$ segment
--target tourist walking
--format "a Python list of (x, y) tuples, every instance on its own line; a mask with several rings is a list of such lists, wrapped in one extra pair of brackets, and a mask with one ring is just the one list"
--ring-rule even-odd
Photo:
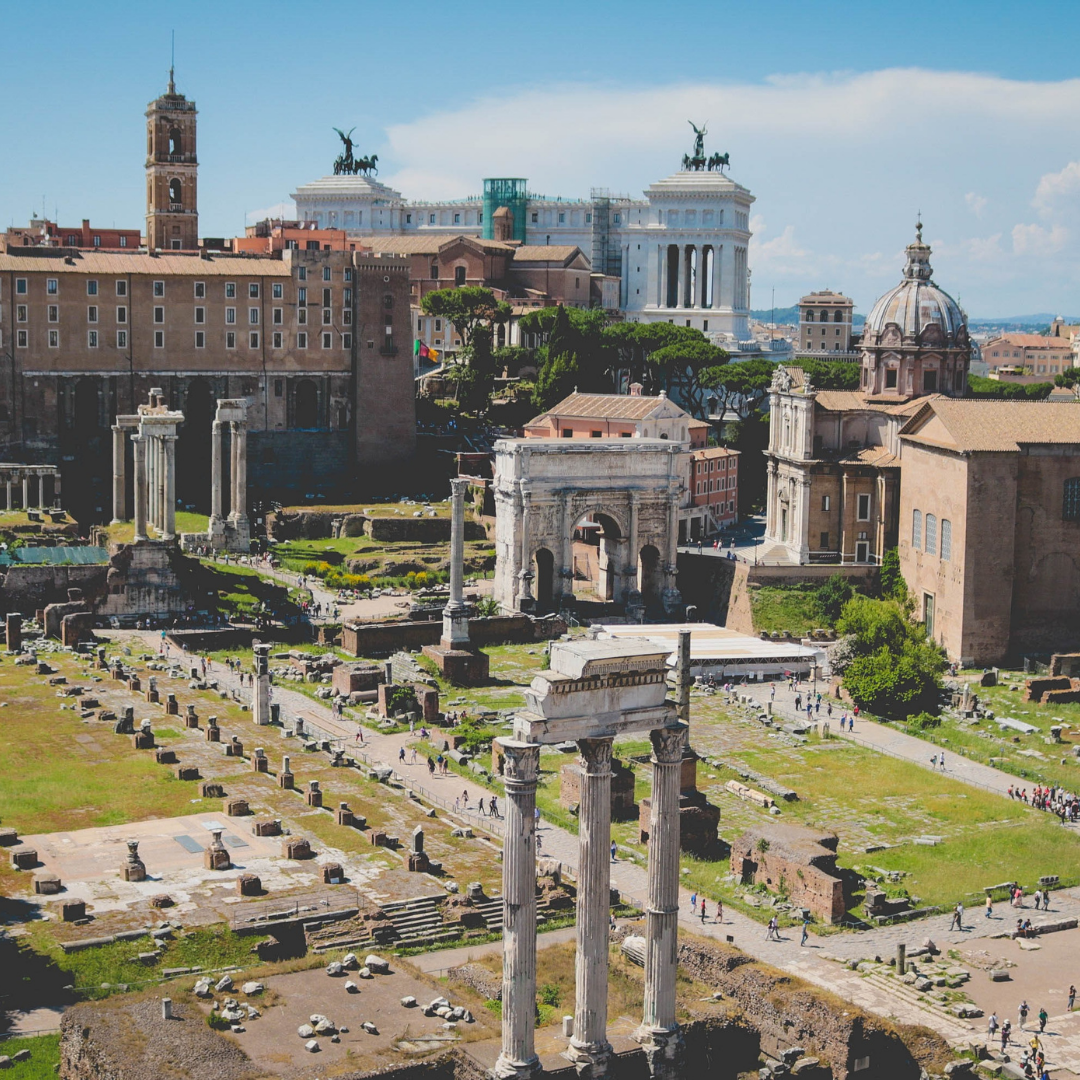
[(803, 917), (802, 930), (800, 942), (800, 947), (805, 945), (808, 937), (809, 915)]
[(495, 796), (493, 794), (490, 799), (490, 808), (491, 816), (498, 819), (500, 816)]
[(706, 904), (703, 896), (700, 907), (700, 917), (702, 925), (704, 925), (706, 918)]
[(723, 924), (723, 906), (722, 901), (718, 900), (717, 902), (716, 919), (717, 924)]
[(1018, 1025), (1020, 1030), (1024, 1030), (1024, 1026), (1029, 1012), (1029, 1007), (1025, 999), (1021, 1003), (1018, 1010)]
[(1068, 993), (1068, 1011), (1073, 1011), (1076, 997), (1076, 989), (1074, 985), (1070, 985)]
[(993, 1040), (999, 1025), (999, 1023), (996, 1012), (992, 1012), (988, 1021), (988, 1041)]
[(611, 858), (611, 862), (614, 863), (618, 860), (616, 860), (617, 845), (616, 841), (612, 840), (610, 848)]
[(1001, 1050), (1004, 1054), (1009, 1042), (1011, 1033), (1011, 1022), (1006, 1019), (1003, 1024), (1000, 1030), (1001, 1044)]
[(692, 893), (690, 900), (693, 915), (697, 913), (697, 896), (696, 892)]
[(993, 908), (991, 896), (987, 895), (985, 903), (985, 917), (988, 919), (993, 916)]
[(1038, 1013), (1039, 1027), (1039, 1033), (1041, 1034), (1044, 1032), (1046, 1024), (1048, 1020), (1048, 1014), (1045, 1007), (1041, 1007)]

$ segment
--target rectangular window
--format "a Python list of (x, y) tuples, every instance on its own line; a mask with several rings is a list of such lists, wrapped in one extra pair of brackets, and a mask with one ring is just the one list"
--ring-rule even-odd
[(229, 282), (225, 284), (225, 297), (228, 299), (234, 299), (236, 296), (236, 287), (235, 283)]
[(298, 280), (305, 281), (307, 277), (307, 268), (304, 266), (299, 266), (297, 272)]
[(347, 350), (352, 348), (352, 336), (349, 332), (342, 335), (342, 348)]
[(911, 543), (913, 548), (919, 550), (922, 546), (922, 512), (917, 509), (913, 509)]
[(821, 501), (821, 510), (828, 512), (831, 508), (831, 497), (828, 495), (823, 495)]
[(590, 438), (603, 438), (603, 432), (599, 430), (590, 431)]
[(201, 349), (205, 347), (205, 331), (197, 331), (195, 334), (195, 346), (197, 349)]
[(342, 313), (342, 322), (346, 325), (350, 325), (352, 320), (352, 313), (351, 309), (345, 308)]
[(21, 278), (17, 278), (15, 282), (15, 290), (17, 295), (27, 295), (27, 279)]
[(273, 349), (281, 349), (283, 346), (283, 335), (281, 331), (277, 331), (273, 332), (272, 345)]
[(892, 389), (897, 387), (898, 371), (897, 369), (887, 369), (885, 375), (885, 385), (887, 389)]
[[(352, 268), (348, 267), (344, 271), (344, 282), (352, 282)], [(351, 290), (347, 290), (351, 294)]]
[(127, 322), (127, 310), (126, 306), (116, 306), (116, 322), (123, 324)]
[(274, 395), (279, 398), (283, 396), (283, 379), (275, 379), (274, 384)]
[(923, 599), (924, 608), (923, 615), (923, 619), (928, 638), (933, 638), (934, 630), (935, 602), (933, 594), (925, 593)]
[(573, 438), (573, 433), (572, 429), (562, 429), (561, 434), (562, 438)]
[(531, 223), (536, 224), (538, 223), (538, 212), (531, 212)]
[(343, 291), (343, 304), (346, 306), (351, 306), (353, 299), (351, 288), (345, 288)]
[(435, 319), (435, 332), (442, 332), (442, 319)]
[(126, 247), (128, 239), (126, 235), (121, 235), (119, 238), (119, 247)]
[(163, 331), (154, 331), (154, 348), (164, 348), (164, 335)]
[(123, 330), (118, 330), (116, 334), (116, 347), (119, 349), (123, 349), (127, 348), (127, 331)]
[(16, 305), (16, 322), (24, 323), (28, 321), (28, 307), (24, 304)]
[(259, 347), (259, 334), (256, 330), (249, 333), (249, 348), (256, 349)]
[(940, 525), (940, 557), (942, 561), (951, 561), (951, 521), (948, 519), (942, 519)]
[(88, 280), (86, 284), (87, 286), (87, 296), (94, 296), (98, 295), (98, 284), (97, 280)]
[(194, 282), (194, 299), (205, 299), (205, 282)]
[(324, 266), (323, 269), (322, 279), (325, 281), (331, 281), (331, 268), (328, 266)]
[(116, 296), (123, 297), (127, 295), (127, 284), (126, 280), (117, 280), (115, 283)]
[(565, 224), (566, 217), (565, 212), (560, 212), (558, 215), (558, 224)]
[(279, 282), (274, 282), (272, 285), (272, 298), (275, 300), (279, 300), (283, 298), (283, 284)]
[(259, 325), (259, 308), (253, 307), (249, 309), (249, 325)]
[(225, 336), (227, 349), (234, 349), (236, 346), (236, 336), (234, 331), (227, 331)]
[(331, 289), (325, 287), (322, 291), (322, 307), (329, 307), (332, 302)]
[(16, 336), (16, 341), (17, 347), (26, 348), (28, 343), (28, 332), (25, 330), (18, 330)]
[(160, 324), (164, 322), (164, 307), (160, 306), (155, 306), (153, 312), (153, 321)]
[(87, 309), (87, 319), (88, 323), (98, 323), (98, 307), (95, 305), (90, 305)]
[(89, 330), (87, 342), (89, 348), (98, 348), (98, 332), (95, 330)]
[(929, 554), (937, 554), (937, 520), (935, 515), (927, 513), (925, 520), (925, 551)]
[(272, 321), (274, 325), (283, 325), (283, 309), (279, 307), (272, 308)]
[(864, 521), (869, 520), (870, 514), (870, 494), (861, 494), (857, 496), (857, 520)]
[(332, 333), (322, 333), (322, 349), (328, 349), (332, 348)]
[(297, 337), (297, 349), (307, 349), (307, 332), (298, 332)]
[(58, 279), (47, 279), (47, 295), (58, 295)]
[(153, 297), (164, 297), (165, 293), (165, 282), (159, 280), (153, 282)]
[(298, 304), (302, 305), (306, 305), (307, 301), (307, 292), (306, 287), (298, 287)]
[(307, 311), (306, 307), (299, 307), (297, 313), (297, 321), (299, 325), (307, 325)]
[(259, 284), (253, 282), (249, 284), (249, 298), (256, 299), (259, 297)]
[(225, 321), (228, 326), (236, 323), (236, 311), (235, 307), (227, 307), (225, 310)]
[(194, 320), (196, 324), (205, 324), (205, 307), (196, 307), (194, 310)]
[(59, 321), (58, 316), (58, 305), (48, 305), (47, 312), (48, 320), (51, 324)]
[(50, 348), (54, 348), (59, 347), (59, 331), (55, 329), (48, 330), (48, 343)]
[(322, 321), (323, 325), (332, 325), (332, 309), (328, 307), (322, 309)]
[(823, 551), (827, 551), (829, 547), (829, 532), (821, 532), (819, 540), (820, 540), (819, 550)]
[(436, 215), (432, 212), (429, 216), (429, 225), (435, 225), (436, 221)]

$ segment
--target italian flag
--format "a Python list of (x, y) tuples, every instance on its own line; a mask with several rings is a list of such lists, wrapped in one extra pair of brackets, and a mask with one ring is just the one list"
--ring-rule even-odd
[(431, 349), (424, 343), (418, 339), (414, 339), (414, 356), (434, 362), (437, 362), (439, 354), (436, 350)]

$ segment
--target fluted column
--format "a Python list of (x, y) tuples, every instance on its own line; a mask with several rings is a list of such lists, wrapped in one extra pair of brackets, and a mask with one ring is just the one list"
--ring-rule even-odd
[(530, 609), (534, 598), (531, 586), (533, 575), (532, 566), (530, 506), (531, 496), (527, 487), (522, 483), (521, 488), (522, 507), (521, 516), (522, 527), (521, 540), (521, 559), (520, 584), (518, 600), (518, 610), (524, 610)]
[(38, 473), (38, 508), (45, 508), (45, 478), (43, 473)]
[(576, 992), (574, 1031), (566, 1056), (574, 1063), (579, 1076), (595, 1080), (606, 1075), (611, 1048), (606, 1038), (610, 891), (610, 810), (612, 737), (579, 740), (581, 775), (579, 814), (579, 868), (577, 916)]
[(463, 600), (464, 527), (464, 498), (469, 482), (464, 479), (456, 478), (451, 481), (450, 597), (443, 613), (443, 626), (441, 644), (445, 649), (467, 649), (470, 643), (468, 621), (468, 612)]
[(25, 511), (29, 506), (29, 478), (25, 474), (22, 479), (22, 509)]
[(133, 437), (134, 455), (134, 505), (135, 527), (134, 538), (135, 542), (147, 540), (147, 481), (146, 438), (139, 432)]
[(9, 476), (6, 481), (6, 509), (10, 512), (13, 508), (12, 490), (13, 484)]
[(246, 522), (246, 504), (247, 482), (246, 478), (247, 456), (246, 424), (242, 422), (233, 422), (232, 429), (234, 448), (234, 496), (233, 509), (237, 523)]
[(270, 646), (265, 644), (257, 644), (253, 646), (254, 682), (251, 704), (251, 708), (253, 723), (260, 726), (264, 726), (270, 724), (270, 679), (268, 661), (269, 650)]
[(116, 523), (126, 520), (126, 481), (125, 468), (126, 436), (123, 428), (115, 424), (112, 428), (113, 438), (113, 514), (112, 523)]
[(212, 426), (211, 498), (210, 533), (222, 532), (222, 437), (223, 421), (214, 420)]
[(651, 731), (653, 773), (649, 833), (647, 917), (643, 1022), (634, 1036), (643, 1044), (649, 1063), (650, 1075), (658, 1080), (677, 1080), (682, 1042), (676, 1018), (676, 988), (680, 829), (680, 775), (687, 725)]
[(151, 432), (147, 431), (145, 435), (146, 442), (145, 459), (147, 490), (147, 522), (149, 526), (156, 528), (158, 523), (157, 516), (158, 501), (157, 496), (157, 471), (156, 440)]
[(164, 539), (169, 540), (175, 539), (175, 508), (176, 504), (175, 483), (175, 452), (177, 439), (177, 435), (167, 435), (162, 438), (163, 458), (164, 463), (163, 474), (163, 529)]
[(536, 882), (535, 807), (540, 745), (500, 738), (495, 741), (503, 753), (506, 798), (503, 861), (503, 938), (502, 1049), (492, 1075), (499, 1080), (525, 1080), (541, 1069), (534, 1045), (536, 994)]

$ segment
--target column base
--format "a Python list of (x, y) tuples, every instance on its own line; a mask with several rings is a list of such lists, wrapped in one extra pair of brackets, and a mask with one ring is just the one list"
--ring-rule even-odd
[(647, 1060), (650, 1077), (654, 1080), (679, 1080), (682, 1074), (681, 1068), (684, 1045), (681, 1028), (677, 1026), (672, 1029), (654, 1028), (642, 1025), (634, 1033), (634, 1039), (641, 1044)]
[(564, 1052), (564, 1056), (573, 1064), (578, 1075), (583, 1080), (597, 1080), (608, 1075), (608, 1069), (612, 1048), (606, 1040), (592, 1043), (581, 1043), (572, 1038), (568, 1049)]
[(501, 1053), (490, 1074), (491, 1080), (530, 1080), (542, 1072), (539, 1058), (534, 1055), (530, 1061), (517, 1061)]

